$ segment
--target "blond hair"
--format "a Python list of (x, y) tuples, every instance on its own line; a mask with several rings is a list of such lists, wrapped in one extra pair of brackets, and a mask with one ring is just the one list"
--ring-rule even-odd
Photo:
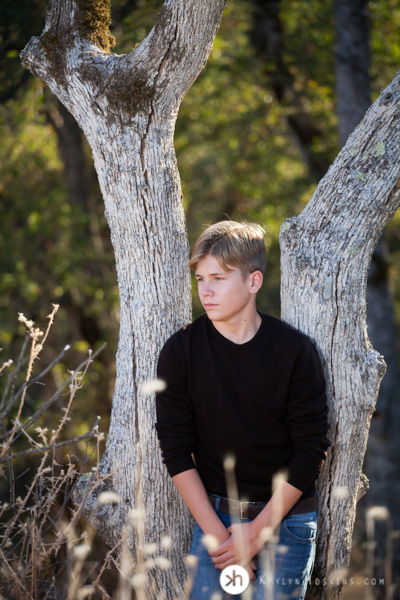
[(199, 261), (209, 255), (213, 256), (226, 271), (230, 271), (232, 267), (240, 268), (243, 278), (256, 271), (260, 271), (264, 274), (267, 262), (265, 244), (263, 238), (266, 231), (260, 224), (231, 221), (226, 220), (218, 222), (208, 227), (200, 236), (195, 243), (189, 265), (191, 269), (195, 270)]

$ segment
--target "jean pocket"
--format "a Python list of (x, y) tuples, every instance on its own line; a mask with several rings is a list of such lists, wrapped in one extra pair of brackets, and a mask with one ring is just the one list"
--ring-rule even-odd
[(282, 523), (283, 529), (286, 535), (295, 540), (302, 543), (311, 543), (315, 541), (317, 529), (317, 510), (311, 513), (297, 514), (284, 519)]

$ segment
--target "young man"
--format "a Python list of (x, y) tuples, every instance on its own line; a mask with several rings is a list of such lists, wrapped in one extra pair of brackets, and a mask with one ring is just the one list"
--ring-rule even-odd
[[(180, 494), (196, 521), (191, 553), (199, 557), (190, 600), (206, 600), (233, 597), (223, 594), (219, 582), (221, 570), (230, 565), (240, 564), (246, 568), (253, 582), (252, 598), (303, 599), (314, 561), (317, 508), (315, 481), (329, 443), (326, 437), (328, 426), (324, 376), (316, 350), (306, 336), (277, 319), (256, 311), (256, 296), (262, 284), (266, 263), (266, 256), (262, 226), (223, 220), (206, 229), (194, 246), (189, 267), (195, 270), (199, 294), (205, 313), (192, 323), (176, 332), (166, 343), (159, 357), (158, 377), (166, 381), (166, 390), (157, 395), (157, 429), (164, 462)], [(223, 461), (228, 454), (235, 457), (235, 476), (240, 502), (228, 497)], [(266, 573), (264, 559), (271, 546), (265, 539), (278, 527), (279, 541), (274, 555), (273, 573)], [(217, 541), (217, 547), (207, 549), (200, 541), (204, 534), (211, 534)], [(283, 469), (286, 476), (273, 491), (273, 477)], [(232, 521), (232, 509), (238, 517)]]

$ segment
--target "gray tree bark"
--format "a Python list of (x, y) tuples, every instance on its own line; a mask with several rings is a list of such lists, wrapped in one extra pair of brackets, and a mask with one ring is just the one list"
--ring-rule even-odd
[(357, 498), (363, 493), (364, 484), (361, 472), (371, 419), (381, 379), (385, 371), (384, 359), (372, 347), (367, 335), (365, 294), (370, 257), (386, 223), (400, 204), (400, 167), (398, 156), (400, 137), (398, 122), (400, 107), (399, 73), (371, 107), (338, 156), (300, 216), (286, 220), (281, 229), (282, 271), (281, 297), (283, 318), (309, 335), (315, 340), (325, 367), (330, 407), (330, 437), (332, 445), (319, 480), (321, 532), (319, 538), (314, 578), (329, 575), (335, 582), (327, 586), (314, 584), (309, 595), (316, 598), (339, 598), (341, 585), (335, 581), (344, 576), (348, 565)]
[[(389, 287), (389, 273), (386, 246), (383, 236), (374, 252), (369, 272), (366, 297), (367, 301), (367, 319), (368, 333), (372, 343), (385, 358), (387, 371), (380, 387), (376, 410), (372, 419), (364, 466), (364, 471), (370, 482), (369, 490), (359, 507), (357, 520), (361, 529), (365, 530), (365, 511), (367, 507), (375, 505), (387, 506), (397, 528), (399, 521), (397, 502), (400, 492), (400, 444), (397, 432), (400, 426), (400, 414), (397, 339), (392, 298)], [(336, 49), (335, 72), (337, 88), (337, 109), (339, 120), (340, 141), (343, 145), (371, 104), (369, 67), (370, 60), (369, 43), (368, 0), (335, 0), (336, 31)], [(387, 552), (387, 539), (391, 529), (385, 524), (376, 527), (375, 567), (373, 572), (375, 577), (385, 577), (385, 556)]]
[[(33, 38), (22, 53), (23, 63), (45, 82), (73, 116), (83, 130), (90, 144), (103, 196), (115, 254), (120, 298), (120, 331), (117, 358), (117, 374), (110, 427), (106, 449), (98, 475), (92, 479), (99, 485), (86, 501), (85, 515), (111, 545), (118, 543), (123, 532), (133, 553), (133, 567), (143, 569), (145, 543), (159, 543), (162, 536), (169, 536), (174, 542), (168, 553), (173, 569), (151, 568), (148, 572), (146, 598), (152, 598), (165, 589), (165, 598), (173, 597), (182, 587), (186, 574), (183, 558), (188, 549), (191, 525), (189, 515), (162, 465), (154, 427), (155, 415), (153, 396), (142, 385), (155, 377), (157, 356), (165, 340), (182, 325), (191, 320), (191, 300), (187, 241), (180, 183), (173, 144), (174, 127), (181, 100), (207, 61), (225, 4), (225, 0), (166, 0), (155, 25), (145, 40), (127, 55), (119, 56), (110, 53), (113, 41), (109, 33), (110, 5), (108, 0), (53, 0), (49, 6), (44, 30), (40, 38)], [(119, 501), (116, 506), (98, 503), (98, 495), (108, 488), (118, 493)], [(142, 572), (135, 572), (138, 597), (143, 597)], [(129, 510), (145, 508), (144, 521)], [(137, 524), (131, 536), (126, 529), (130, 523)], [(80, 494), (85, 495), (87, 486), (82, 481)]]

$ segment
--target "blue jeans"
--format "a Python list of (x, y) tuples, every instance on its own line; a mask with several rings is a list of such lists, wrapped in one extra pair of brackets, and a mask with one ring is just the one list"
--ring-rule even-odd
[[(193, 584), (189, 600), (228, 600), (232, 599), (255, 600), (303, 600), (313, 567), (315, 555), (315, 544), (317, 525), (317, 511), (293, 515), (283, 520), (279, 528), (277, 540), (273, 542), (268, 542), (253, 559), (257, 566), (257, 580), (250, 583), (248, 590), (241, 595), (230, 595), (224, 592), (218, 581), (222, 570), (216, 569), (208, 552), (201, 541), (204, 534), (196, 522), (194, 530), (191, 553), (197, 557), (197, 566), (192, 569), (190, 575)], [(231, 524), (232, 520), (229, 514), (216, 512), (227, 528)], [(241, 522), (249, 522), (248, 519)]]

